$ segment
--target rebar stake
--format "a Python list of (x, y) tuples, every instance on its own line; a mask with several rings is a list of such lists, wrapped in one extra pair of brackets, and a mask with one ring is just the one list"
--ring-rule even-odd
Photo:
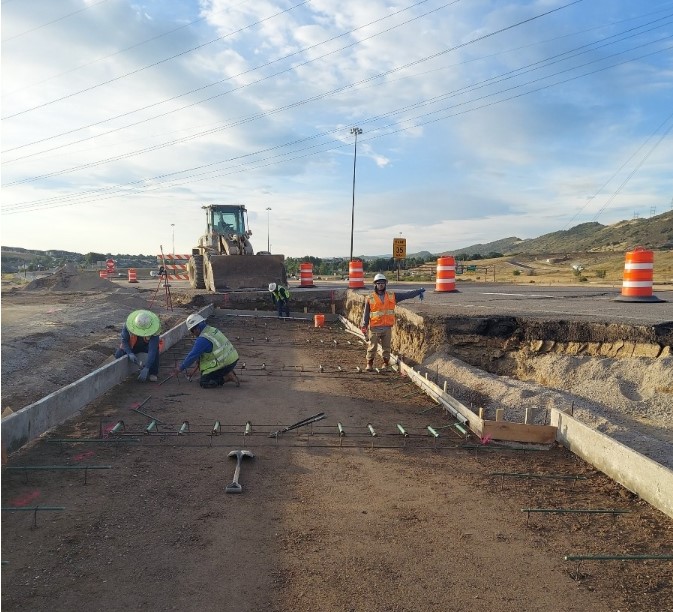
[(152, 431), (157, 432), (157, 422), (156, 420), (152, 420), (148, 426), (146, 427), (145, 432), (146, 435), (149, 435)]
[(436, 443), (438, 438), (439, 438), (439, 433), (432, 427), (428, 425), (427, 429), (429, 432), (433, 437), (433, 446), (436, 447)]
[(121, 430), (125, 430), (125, 425), (123, 420), (119, 420), (115, 425), (110, 431), (107, 435), (114, 434), (118, 434)]

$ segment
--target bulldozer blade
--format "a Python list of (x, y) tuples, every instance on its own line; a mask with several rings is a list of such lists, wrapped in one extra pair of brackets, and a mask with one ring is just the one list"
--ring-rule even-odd
[(247, 289), (266, 289), (271, 282), (286, 284), (287, 280), (283, 255), (210, 255), (204, 258), (205, 285), (208, 290), (214, 292), (220, 292), (228, 290)]

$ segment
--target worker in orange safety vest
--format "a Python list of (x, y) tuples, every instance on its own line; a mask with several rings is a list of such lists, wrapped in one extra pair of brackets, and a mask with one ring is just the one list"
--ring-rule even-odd
[(374, 361), (378, 348), (379, 343), (381, 344), (384, 369), (389, 369), (390, 354), (392, 335), (392, 329), (395, 323), (395, 307), (398, 302), (418, 296), (422, 301), (425, 288), (403, 292), (386, 292), (387, 280), (384, 274), (379, 273), (374, 276), (374, 292), (367, 297), (362, 321), (361, 330), (367, 340), (366, 371), (372, 371)]
[(137, 364), (141, 369), (137, 379), (142, 382), (148, 381), (156, 382), (159, 369), (159, 355), (163, 348), (163, 342), (160, 338), (161, 323), (159, 317), (154, 313), (148, 310), (136, 310), (129, 315), (121, 332), (121, 343), (115, 354), (115, 359), (127, 355), (130, 362)]

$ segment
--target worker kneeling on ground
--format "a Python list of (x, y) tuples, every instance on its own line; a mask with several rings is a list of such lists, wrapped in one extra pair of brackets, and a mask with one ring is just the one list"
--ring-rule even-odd
[(268, 289), (272, 296), (273, 303), (277, 306), (279, 319), (281, 316), (290, 317), (289, 306), (289, 301), (290, 293), (288, 289), (281, 285), (274, 283), (269, 283)]
[(176, 369), (176, 375), (185, 370), (198, 359), (201, 377), (200, 386), (204, 388), (212, 388), (221, 386), (226, 382), (231, 381), (235, 382), (236, 386), (240, 386), (240, 382), (234, 371), (239, 358), (238, 353), (226, 336), (219, 330), (207, 324), (204, 318), (198, 314), (191, 314), (186, 321), (186, 326), (190, 332), (196, 339), (190, 352)]
[(159, 317), (153, 312), (146, 310), (135, 310), (128, 316), (124, 327), (121, 333), (121, 344), (114, 357), (119, 358), (127, 354), (130, 361), (142, 368), (137, 379), (143, 382), (147, 380), (156, 381), (159, 369), (159, 359), (162, 342), (159, 335), (161, 326)]
[(395, 303), (418, 296), (422, 301), (425, 290), (424, 288), (403, 292), (386, 292), (387, 280), (383, 274), (379, 273), (374, 276), (374, 292), (366, 298), (361, 330), (368, 342), (367, 349), (367, 360), (366, 371), (372, 371), (374, 359), (376, 355), (379, 342), (381, 343), (384, 368), (389, 368), (392, 333), (392, 329), (395, 323)]

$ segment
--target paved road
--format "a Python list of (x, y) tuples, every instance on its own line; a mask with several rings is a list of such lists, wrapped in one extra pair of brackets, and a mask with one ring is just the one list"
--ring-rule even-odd
[[(397, 291), (405, 291), (424, 286), (427, 290), (422, 303), (415, 299), (404, 302), (404, 306), (414, 311), (433, 315), (470, 316), (512, 316), (572, 320), (592, 322), (610, 322), (634, 325), (654, 325), (673, 322), (673, 289), (657, 289), (654, 293), (662, 302), (623, 302), (614, 300), (620, 296), (621, 288), (586, 286), (546, 286), (481, 283), (461, 283), (457, 292), (436, 293), (432, 283), (399, 283), (391, 281), (388, 288)], [(290, 282), (290, 289), (307, 293), (318, 293), (328, 289), (347, 289), (349, 283), (342, 281), (329, 281), (315, 280), (316, 287), (298, 289), (298, 282)], [(163, 299), (164, 289), (155, 279), (145, 279), (137, 285), (145, 289), (155, 289), (159, 286), (158, 297)], [(172, 281), (171, 293), (192, 292), (188, 283)], [(370, 284), (358, 293), (367, 293), (373, 289)]]
[[(476, 316), (510, 316), (578, 320), (590, 322), (610, 322), (640, 325), (655, 325), (669, 322), (673, 323), (673, 291), (656, 291), (655, 295), (663, 302), (619, 302), (614, 299), (620, 296), (620, 290), (607, 287), (548, 287), (502, 284), (461, 284), (458, 293), (437, 293), (426, 284), (425, 298), (421, 305), (417, 299), (404, 302), (404, 306), (411, 306), (411, 310), (433, 314)], [(403, 291), (420, 285), (391, 282), (389, 288), (396, 291)]]

